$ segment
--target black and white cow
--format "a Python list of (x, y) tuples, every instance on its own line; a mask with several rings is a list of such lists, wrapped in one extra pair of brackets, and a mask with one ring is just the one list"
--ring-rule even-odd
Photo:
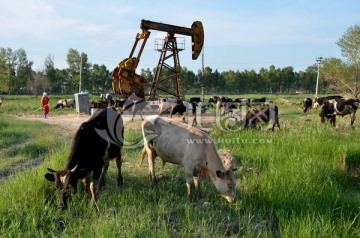
[(194, 102), (190, 103), (185, 101), (178, 103), (172, 110), (170, 113), (170, 117), (173, 115), (177, 114), (182, 117), (183, 122), (185, 122), (185, 117), (189, 115), (189, 111), (192, 111), (192, 114), (194, 118), (192, 124), (193, 126), (197, 124), (196, 119), (196, 114), (197, 104)]
[(234, 103), (232, 99), (226, 96), (218, 96), (216, 100), (216, 111), (217, 115), (224, 115), (227, 113), (232, 114), (234, 108), (235, 109), (236, 107), (236, 103)]
[(108, 93), (104, 94), (100, 94), (100, 98), (101, 102), (108, 102), (109, 107), (110, 106), (113, 106), (115, 102), (113, 99), (112, 95)]
[(304, 113), (305, 113), (312, 108), (312, 99), (310, 98), (305, 98), (303, 101), (303, 109)]
[(314, 109), (316, 110), (324, 104), (324, 102), (329, 101), (327, 100), (338, 99), (344, 98), (342, 96), (334, 95), (333, 96), (317, 97), (315, 97), (313, 101), (314, 101), (313, 108)]
[(250, 99), (248, 98), (236, 98), (234, 101), (239, 109), (240, 108), (243, 106), (246, 106), (248, 109), (250, 106)]
[(260, 98), (256, 98), (252, 100), (252, 104), (255, 105), (264, 105), (266, 101), (266, 98), (264, 97)]
[(178, 99), (170, 98), (160, 98), (158, 99), (159, 107), (159, 115), (161, 116), (164, 112), (169, 110), (171, 112), (174, 107), (178, 104)]
[(67, 108), (72, 107), (74, 109), (76, 105), (75, 104), (75, 99), (60, 99), (55, 106), (54, 109), (62, 108), (67, 107)]
[(87, 121), (81, 124), (73, 140), (71, 151), (64, 169), (59, 171), (48, 169), (50, 173), (45, 174), (46, 179), (53, 182), (59, 196), (58, 208), (65, 209), (70, 198), (77, 190), (77, 184), (79, 180), (83, 181), (86, 193), (89, 183), (89, 177), (92, 173), (92, 180), (90, 184), (90, 189), (92, 196), (92, 203), (96, 202), (99, 185), (105, 182), (105, 177), (109, 164), (109, 160), (116, 158), (118, 173), (118, 186), (124, 182), (121, 173), (121, 152), (123, 144), (123, 137), (124, 129), (122, 117), (114, 108), (108, 107), (97, 112)]
[(335, 127), (336, 125), (336, 117), (337, 115), (341, 116), (350, 115), (351, 121), (350, 125), (353, 126), (353, 124), (356, 118), (356, 112), (359, 105), (360, 100), (358, 99), (346, 99), (341, 98), (337, 99), (333, 99), (325, 101), (322, 106), (320, 114), (321, 122), (324, 123), (325, 119), (329, 120), (330, 124)]

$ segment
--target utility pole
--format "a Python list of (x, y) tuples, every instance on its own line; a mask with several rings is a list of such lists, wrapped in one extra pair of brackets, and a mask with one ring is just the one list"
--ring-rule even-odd
[(82, 55), (80, 55), (80, 73), (79, 88), (79, 93), (81, 93), (82, 85)]
[(322, 57), (318, 57), (316, 60), (318, 67), (317, 74), (316, 89), (315, 96), (317, 99), (318, 95), (318, 91), (319, 77), (320, 69), (320, 65), (322, 62), (323, 57), (322, 59)]

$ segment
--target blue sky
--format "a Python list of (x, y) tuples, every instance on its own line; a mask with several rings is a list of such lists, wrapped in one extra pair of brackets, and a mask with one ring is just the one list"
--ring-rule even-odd
[[(105, 64), (109, 70), (113, 69), (119, 61), (128, 57), (137, 33), (141, 33), (140, 22), (143, 19), (191, 28), (193, 21), (202, 21), (205, 30), (204, 59), (205, 65), (221, 72), (228, 70), (258, 70), (262, 67), (269, 68), (270, 64), (279, 68), (293, 66), (296, 71), (304, 70), (309, 66), (316, 63), (316, 57), (341, 57), (340, 49), (335, 43), (349, 27), (360, 23), (360, 1), (356, 0), (300, 0), (296, 1), (276, 0), (261, 1), (229, 0), (215, 1), (205, 0), (157, 1), (139, 0), (135, 1), (113, 0), (92, 1), (78, 0), (0, 0), (0, 47), (14, 49), (23, 48), (27, 53), (28, 59), (34, 61), (34, 70), (41, 70), (45, 59), (49, 54), (54, 55), (55, 68), (67, 68), (66, 55), (70, 47), (86, 54), (92, 64)], [(164, 38), (166, 33), (153, 30), (142, 55), (138, 69), (156, 67), (160, 55), (154, 48), (155, 38)], [(201, 57), (194, 61), (191, 57), (191, 38), (185, 35), (185, 50), (180, 53), (180, 65), (196, 72), (201, 68), (202, 62)]]

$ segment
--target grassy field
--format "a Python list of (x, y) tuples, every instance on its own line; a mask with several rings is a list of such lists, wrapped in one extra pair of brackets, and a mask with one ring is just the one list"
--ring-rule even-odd
[[(336, 129), (320, 122), (318, 112), (313, 111), (305, 115), (298, 105), (290, 105), (284, 102), (283, 98), (291, 102), (299, 102), (306, 96), (286, 95), (267, 95), (268, 99), (273, 100), (279, 107), (281, 129), (273, 132), (265, 130), (241, 130), (238, 125), (226, 126), (228, 118), (223, 118), (221, 122), (205, 121), (203, 125), (211, 128), (210, 136), (216, 141), (218, 148), (229, 148), (243, 166), (235, 174), (237, 185), (237, 200), (230, 204), (220, 197), (212, 183), (208, 180), (203, 183), (204, 198), (198, 201), (187, 201), (186, 196), (186, 187), (182, 168), (169, 164), (164, 167), (157, 161), (157, 172), (163, 176), (157, 187), (153, 188), (148, 177), (147, 162), (137, 167), (141, 148), (133, 146), (126, 146), (123, 151), (123, 166), (124, 184), (121, 188), (116, 185), (116, 169), (115, 162), (111, 163), (106, 186), (101, 189), (97, 210), (89, 204), (90, 198), (84, 196), (82, 185), (65, 212), (56, 209), (57, 195), (52, 186), (44, 177), (48, 167), (55, 169), (63, 168), (69, 152), (71, 136), (64, 135), (59, 128), (39, 121), (19, 120), (17, 115), (42, 114), (35, 109), (40, 108), (40, 99), (28, 96), (17, 97), (5, 96), (5, 103), (0, 108), (0, 206), (0, 237), (183, 237), (360, 237), (359, 217), (360, 213), (360, 120), (356, 120), (352, 129), (349, 117), (339, 118)], [(141, 139), (140, 121), (126, 123), (125, 132), (125, 141), (135, 144)], [(50, 116), (75, 113), (73, 109), (51, 110)], [(240, 95), (253, 98), (257, 95)]]

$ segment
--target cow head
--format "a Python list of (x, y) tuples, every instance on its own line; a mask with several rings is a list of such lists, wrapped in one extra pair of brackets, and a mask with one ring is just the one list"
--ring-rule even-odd
[(231, 170), (222, 171), (218, 170), (217, 172), (216, 170), (216, 178), (213, 182), (218, 191), (221, 195), (223, 197), (229, 202), (233, 202), (235, 199), (235, 194), (236, 196), (235, 190), (236, 184), (235, 179), (233, 175), (233, 171)]
[(61, 209), (66, 209), (67, 207), (67, 203), (73, 194), (75, 194), (77, 189), (77, 184), (78, 180), (86, 176), (87, 174), (86, 170), (84, 169), (77, 169), (78, 166), (75, 166), (73, 169), (69, 170), (70, 169), (65, 169), (61, 171), (56, 171), (49, 168), (48, 169), (50, 173), (45, 174), (45, 178), (50, 181), (54, 182), (54, 186), (57, 191), (59, 196), (59, 200), (58, 207)]
[(334, 106), (333, 102), (327, 101), (321, 106), (321, 110), (319, 114), (322, 123), (326, 122), (325, 121), (325, 119), (329, 120), (331, 125), (335, 126), (336, 120), (336, 118)]
[(57, 103), (54, 108), (55, 109), (62, 108), (63, 107), (62, 103)]

